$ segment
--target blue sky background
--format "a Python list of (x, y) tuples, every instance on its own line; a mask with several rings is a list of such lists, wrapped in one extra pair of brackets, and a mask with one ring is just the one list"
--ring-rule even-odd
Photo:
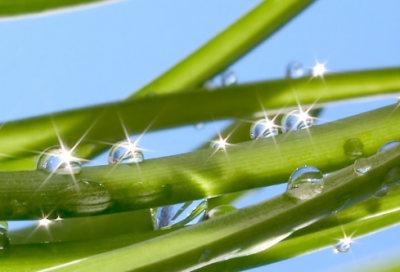
[[(119, 100), (127, 96), (192, 52), (259, 2), (255, 0), (238, 1), (228, 0), (162, 0), (126, 0), (91, 8), (87, 8), (59, 14), (0, 20), (0, 121), (6, 121), (78, 107)], [(393, 0), (319, 0), (266, 41), (231, 67), (241, 83), (283, 77), (286, 65), (293, 61), (300, 61), (304, 66), (313, 67), (317, 61), (325, 62), (329, 71), (334, 72), (385, 67), (400, 66), (400, 1)], [(351, 253), (335, 255), (331, 249), (252, 270), (257, 271), (332, 271), (356, 268), (359, 262), (378, 256), (389, 255), (399, 250), (400, 227), (396, 227), (363, 239), (353, 245)], [(207, 124), (199, 131), (192, 126), (145, 134), (140, 147), (156, 151), (145, 153), (145, 158), (150, 158), (188, 152), (214, 135), (217, 127), (222, 128), (228, 121)], [(394, 97), (379, 100), (331, 106), (324, 111), (322, 118), (332, 120), (396, 102)], [(253, 202), (284, 191), (284, 185), (261, 190)], [(93, 163), (106, 164), (105, 156), (101, 156)], [(240, 201), (237, 206), (249, 205), (250, 201)]]

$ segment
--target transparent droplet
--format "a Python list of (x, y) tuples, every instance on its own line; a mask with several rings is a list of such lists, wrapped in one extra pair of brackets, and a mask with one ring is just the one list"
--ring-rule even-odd
[(81, 159), (74, 157), (70, 150), (64, 147), (58, 146), (54, 146), (44, 150), (40, 155), (37, 161), (36, 169), (40, 170), (41, 169), (58, 174), (66, 175), (69, 174), (77, 174), (81, 172)]
[(321, 193), (323, 189), (324, 183), (323, 175), (316, 167), (310, 166), (304, 166), (295, 170), (290, 177), (287, 188), (287, 194), (293, 197), (300, 199), (309, 199), (314, 197)]
[(219, 150), (224, 151), (226, 149), (227, 143), (225, 138), (225, 140), (221, 139), (219, 140), (211, 141), (210, 146), (210, 148), (221, 149)]
[(92, 180), (86, 179), (80, 179), (75, 183), (68, 186), (66, 194), (68, 202), (73, 203), (73, 205), (65, 205), (68, 209), (69, 213), (70, 212), (81, 214), (88, 214), (97, 213), (103, 211), (113, 205), (112, 199), (107, 189), (100, 183)]
[(7, 221), (0, 221), (0, 231), (1, 229), (8, 230), (8, 225)]
[(352, 138), (348, 140), (347, 140), (345, 144), (344, 145), (344, 151), (349, 160), (353, 161), (359, 158), (363, 155), (363, 151), (364, 146), (360, 139), (356, 138)]
[(298, 110), (294, 110), (284, 115), (282, 119), (282, 131), (285, 132), (296, 130), (305, 129), (311, 127), (314, 123), (314, 119), (306, 112), (302, 112)]
[(335, 204), (334, 209), (332, 213), (335, 214), (336, 214), (341, 211), (347, 207), (350, 201), (350, 196), (347, 194), (340, 196), (337, 200)]
[(400, 144), (400, 142), (398, 141), (391, 141), (387, 143), (382, 146), (378, 151), (378, 153), (385, 151), (396, 146)]
[(203, 262), (207, 262), (211, 260), (211, 251), (209, 250), (205, 250), (202, 254), (199, 259), (199, 263)]
[(133, 163), (138, 163), (143, 161), (144, 157), (142, 151), (140, 147), (134, 143), (130, 141), (124, 140), (125, 141), (116, 142), (118, 143), (114, 144), (110, 150), (109, 154), (108, 159), (109, 164)]
[(262, 119), (252, 124), (250, 131), (250, 135), (251, 139), (265, 138), (278, 135), (279, 131), (276, 125), (271, 121), (266, 119)]
[(349, 251), (351, 247), (351, 242), (347, 240), (350, 240), (348, 239), (342, 239), (335, 245), (334, 246), (334, 252), (337, 253), (345, 253)]
[(286, 78), (291, 79), (295, 79), (300, 78), (304, 76), (309, 75), (311, 71), (308, 69), (304, 68), (302, 64), (299, 62), (292, 62), (287, 65), (285, 73)]
[(200, 130), (203, 129), (204, 125), (204, 123), (200, 123), (202, 122), (195, 124), (195, 128), (196, 130)]
[(234, 206), (228, 205), (220, 205), (222, 206), (218, 206), (212, 209), (208, 212), (208, 217), (211, 218), (215, 218), (215, 217), (223, 215), (233, 211), (237, 210)]
[(207, 81), (203, 84), (203, 88), (208, 89), (206, 90), (212, 91), (216, 89), (217, 87), (218, 89), (218, 84), (212, 79)]
[(222, 86), (228, 86), (237, 84), (238, 80), (238, 79), (236, 75), (233, 71), (226, 71), (228, 72), (224, 72), (221, 76), (221, 82)]
[(398, 166), (395, 166), (391, 169), (384, 175), (383, 180), (382, 179), (383, 184), (393, 184), (400, 181), (400, 166), (396, 165)]
[(192, 225), (199, 223), (204, 220), (206, 215), (208, 204), (207, 198), (198, 200), (182, 203), (166, 206), (154, 208), (150, 209), (153, 222), (154, 230), (167, 229), (173, 227), (180, 227)]
[(371, 164), (368, 158), (360, 158), (354, 162), (354, 169), (357, 174), (365, 174), (371, 170)]
[(389, 192), (390, 190), (389, 186), (383, 185), (378, 191), (377, 190), (373, 196), (377, 198), (381, 198), (386, 196)]

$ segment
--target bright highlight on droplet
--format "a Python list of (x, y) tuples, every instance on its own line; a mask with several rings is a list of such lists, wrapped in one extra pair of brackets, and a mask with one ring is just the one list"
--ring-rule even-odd
[(45, 227), (49, 225), (51, 222), (49, 219), (45, 218), (44, 218), (40, 220), (39, 225), (41, 226), (45, 226)]
[(266, 138), (278, 135), (280, 133), (279, 132), (278, 128), (273, 121), (266, 119), (261, 119), (254, 123), (253, 123), (250, 129), (250, 138), (254, 140), (260, 138)]
[(40, 155), (37, 161), (36, 169), (40, 170), (40, 169), (59, 174), (67, 175), (80, 173), (81, 169), (81, 159), (77, 158), (73, 156), (72, 151), (64, 147), (58, 146), (54, 146), (44, 150)]
[(110, 150), (108, 160), (109, 164), (132, 163), (137, 163), (141, 162), (145, 159), (144, 158), (142, 150), (137, 144), (127, 140), (123, 140), (114, 144)]
[(223, 139), (221, 138), (218, 140), (212, 141), (210, 145), (211, 148), (214, 148), (218, 150), (222, 150), (225, 151), (228, 144), (227, 141), (227, 139)]
[(353, 236), (347, 237), (346, 234), (344, 238), (339, 240), (337, 244), (334, 245), (333, 249), (334, 253), (345, 253), (349, 251), (351, 247), (351, 244), (355, 242), (350, 238)]
[(284, 115), (283, 119), (282, 117), (282, 131), (285, 133), (294, 130), (306, 129), (314, 125), (314, 118), (310, 115), (309, 115), (308, 111), (298, 110), (294, 110)]
[(312, 69), (313, 73), (313, 77), (323, 77), (323, 76), (326, 72), (327, 71), (324, 64), (322, 63), (318, 63), (317, 61), (317, 63)]

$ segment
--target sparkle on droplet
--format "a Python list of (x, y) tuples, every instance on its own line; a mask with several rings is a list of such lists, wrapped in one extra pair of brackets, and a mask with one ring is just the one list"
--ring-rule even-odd
[(282, 131), (284, 132), (288, 132), (294, 130), (305, 129), (311, 127), (314, 123), (314, 118), (307, 113), (309, 112), (305, 112), (298, 110), (294, 110), (284, 115), (281, 122), (282, 122)]
[(293, 197), (300, 199), (309, 199), (314, 197), (318, 195), (322, 192), (324, 185), (324, 179), (322, 173), (315, 167), (307, 165), (296, 169), (292, 174), (289, 179), (287, 189), (287, 194)]
[(40, 170), (41, 169), (58, 174), (77, 174), (81, 172), (81, 159), (74, 157), (71, 151), (64, 147), (58, 146), (54, 146), (44, 150), (40, 155), (37, 161), (36, 169)]
[(142, 150), (137, 144), (130, 141), (124, 140), (119, 142), (118, 142), (112, 146), (109, 153), (108, 160), (109, 164), (133, 163), (138, 163), (143, 161), (144, 160), (144, 156), (143, 155)]
[(354, 162), (354, 171), (358, 174), (362, 175), (368, 173), (371, 169), (372, 167), (370, 162), (368, 158), (360, 158)]
[(312, 68), (313, 76), (314, 77), (323, 77), (323, 76), (326, 72), (327, 71), (324, 64), (322, 63), (318, 63), (317, 61), (317, 64)]
[(350, 237), (347, 237), (343, 239), (340, 239), (338, 243), (334, 245), (334, 252), (337, 253), (345, 253), (349, 251), (351, 247), (351, 243), (353, 242)]
[(271, 121), (267, 119), (261, 119), (252, 124), (251, 128), (250, 129), (250, 135), (251, 139), (265, 138), (275, 136), (279, 134), (279, 132), (278, 128), (273, 121)]
[(213, 141), (210, 143), (210, 147), (213, 148), (224, 151), (226, 148), (228, 144), (227, 141), (227, 139), (221, 139)]
[(45, 226), (45, 227), (49, 225), (51, 222), (49, 219), (45, 218), (44, 218), (40, 220), (39, 223), (40, 226)]

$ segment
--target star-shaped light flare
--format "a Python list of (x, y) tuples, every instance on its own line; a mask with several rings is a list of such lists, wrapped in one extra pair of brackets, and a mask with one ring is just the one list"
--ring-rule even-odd
[(314, 67), (312, 67), (312, 71), (313, 77), (319, 77), (323, 78), (324, 74), (328, 71), (327, 70), (325, 66), (325, 63), (320, 63), (318, 61)]

